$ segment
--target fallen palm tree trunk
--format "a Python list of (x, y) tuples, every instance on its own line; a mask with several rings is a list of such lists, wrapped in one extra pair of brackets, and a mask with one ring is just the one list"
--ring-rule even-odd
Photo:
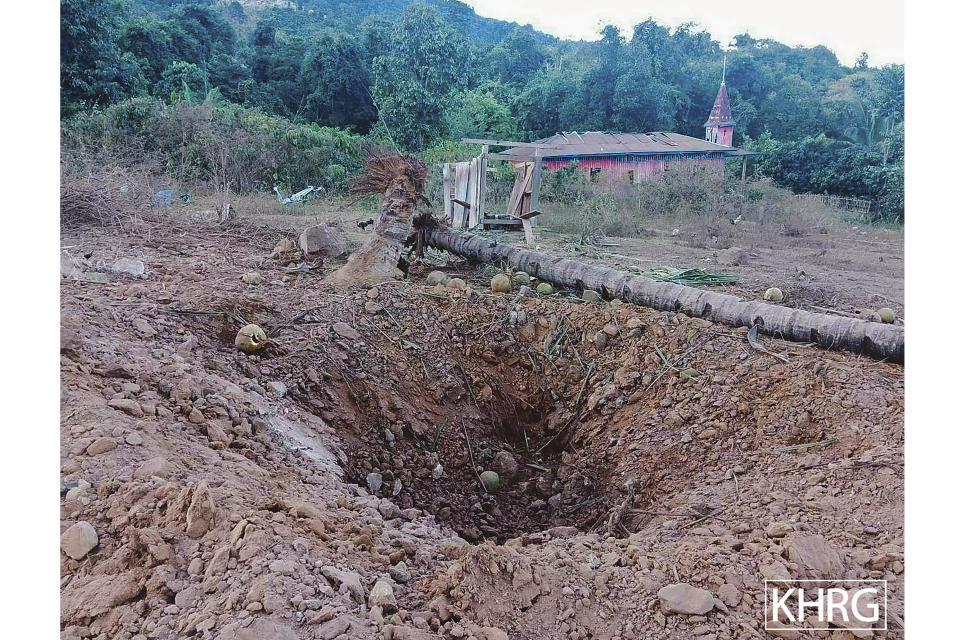
[(502, 262), (517, 270), (538, 278), (576, 289), (594, 289), (609, 297), (661, 310), (676, 311), (731, 326), (758, 327), (759, 332), (795, 341), (812, 342), (829, 349), (840, 349), (900, 363), (904, 360), (904, 331), (900, 327), (841, 316), (814, 313), (756, 301), (746, 301), (734, 296), (666, 282), (660, 282), (614, 269), (551, 256), (466, 232), (457, 231), (434, 224), (422, 226), (426, 245), (450, 252), (477, 262)]
[(327, 281), (336, 286), (372, 285), (401, 278), (405, 275), (401, 268), (401, 252), (409, 234), (412, 218), (417, 202), (423, 198), (427, 169), (426, 165), (416, 157), (405, 155), (375, 156), (368, 161), (365, 173), (359, 175), (351, 184), (351, 193), (356, 195), (383, 194), (380, 219), (376, 223), (372, 237), (357, 251), (351, 255), (345, 265), (328, 276)]

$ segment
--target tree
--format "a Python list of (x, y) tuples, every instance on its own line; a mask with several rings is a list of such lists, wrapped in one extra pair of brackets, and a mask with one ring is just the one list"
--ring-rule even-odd
[(370, 87), (370, 73), (363, 60), (361, 48), (355, 39), (345, 34), (328, 30), (321, 33), (308, 50), (301, 67), (297, 82), (306, 93), (303, 103), (303, 112), (310, 120), (322, 125), (341, 127), (355, 125), (365, 132), (377, 117), (369, 95)]
[(108, 103), (124, 98), (122, 74), (132, 71), (130, 66), (134, 61), (129, 58), (122, 62), (120, 49), (115, 38), (120, 19), (115, 4), (110, 0), (61, 0), (60, 20), (61, 24), (60, 72), (62, 112), (69, 113), (84, 107)]
[(530, 28), (518, 26), (505, 38), (488, 52), (486, 61), (491, 77), (505, 83), (524, 84), (544, 63), (545, 57), (532, 33)]
[(182, 61), (174, 61), (162, 72), (160, 81), (156, 86), (155, 95), (172, 103), (183, 101), (192, 102), (202, 100), (207, 94), (207, 81), (202, 71), (197, 65)]
[(396, 143), (406, 149), (423, 149), (440, 134), (445, 106), (450, 92), (466, 87), (468, 53), (463, 37), (442, 20), (436, 10), (424, 4), (414, 3), (407, 7), (397, 25), (392, 38), (391, 52), (374, 60), (374, 98)]

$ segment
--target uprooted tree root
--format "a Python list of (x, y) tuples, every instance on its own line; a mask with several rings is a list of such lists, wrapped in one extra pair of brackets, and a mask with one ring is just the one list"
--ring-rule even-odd
[(368, 161), (365, 173), (353, 178), (350, 192), (356, 195), (382, 194), (381, 216), (375, 227), (373, 236), (356, 252), (352, 254), (345, 265), (330, 275), (326, 281), (336, 286), (369, 285), (404, 277), (404, 270), (401, 261), (401, 252), (409, 231), (414, 211), (418, 202), (425, 199), (424, 195), (427, 167), (421, 160), (409, 155), (390, 155), (386, 156), (374, 156)]

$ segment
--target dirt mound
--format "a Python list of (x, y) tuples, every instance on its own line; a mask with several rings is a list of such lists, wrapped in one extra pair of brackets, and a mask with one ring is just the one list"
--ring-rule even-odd
[[(224, 638), (497, 638), (756, 637), (762, 634), (762, 580), (771, 575), (814, 576), (825, 567), (851, 576), (889, 579), (891, 609), (902, 610), (902, 368), (780, 341), (764, 343), (788, 363), (752, 349), (743, 333), (672, 313), (487, 292), (478, 272), (456, 262), (449, 271), (474, 285), (466, 291), (426, 286), (422, 279), (434, 266), (412, 265), (409, 281), (334, 293), (321, 280), (339, 264), (304, 263), (294, 251), (271, 252), (282, 233), (240, 226), (229, 229), (166, 229), (134, 238), (105, 231), (76, 233), (63, 242), (92, 261), (124, 254), (145, 261), (143, 278), (110, 272), (102, 284), (65, 280), (62, 287), (62, 531), (82, 521), (93, 527), (97, 542), (73, 532), (62, 560), (62, 637)], [(658, 600), (660, 587), (682, 581), (710, 591), (717, 604), (705, 615), (664, 615)], [(237, 329), (250, 321), (265, 327), (271, 342), (259, 354), (245, 355), (233, 347)], [(487, 491), (479, 472), (496, 471), (500, 487)]]

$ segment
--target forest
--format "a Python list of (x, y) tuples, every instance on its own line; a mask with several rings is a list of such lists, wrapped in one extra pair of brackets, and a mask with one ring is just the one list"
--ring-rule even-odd
[(466, 4), (452, 0), (302, 0), (295, 2), (136, 0), (61, 0), (61, 119), (64, 150), (85, 149), (88, 162), (102, 163), (107, 153), (119, 158), (132, 149), (151, 151), (168, 170), (174, 164), (209, 173), (209, 140), (184, 145), (185, 120), (202, 121), (212, 139), (246, 146), (244, 182), (232, 188), (269, 190), (278, 182), (294, 183), (309, 176), (329, 189), (341, 189), (347, 176), (361, 167), (366, 148), (387, 145), (433, 160), (463, 156), (462, 136), (530, 141), (562, 131), (672, 131), (701, 138), (726, 62), (725, 77), (737, 126), (733, 144), (761, 152), (750, 175), (769, 178), (797, 193), (822, 193), (869, 198), (876, 202), (875, 219), (903, 222), (904, 65), (872, 66), (866, 52), (849, 68), (828, 47), (795, 47), (743, 33), (723, 44), (694, 23), (671, 29), (648, 18), (626, 33), (610, 25), (601, 28), (597, 41), (564, 41), (526, 26), (479, 16)]

